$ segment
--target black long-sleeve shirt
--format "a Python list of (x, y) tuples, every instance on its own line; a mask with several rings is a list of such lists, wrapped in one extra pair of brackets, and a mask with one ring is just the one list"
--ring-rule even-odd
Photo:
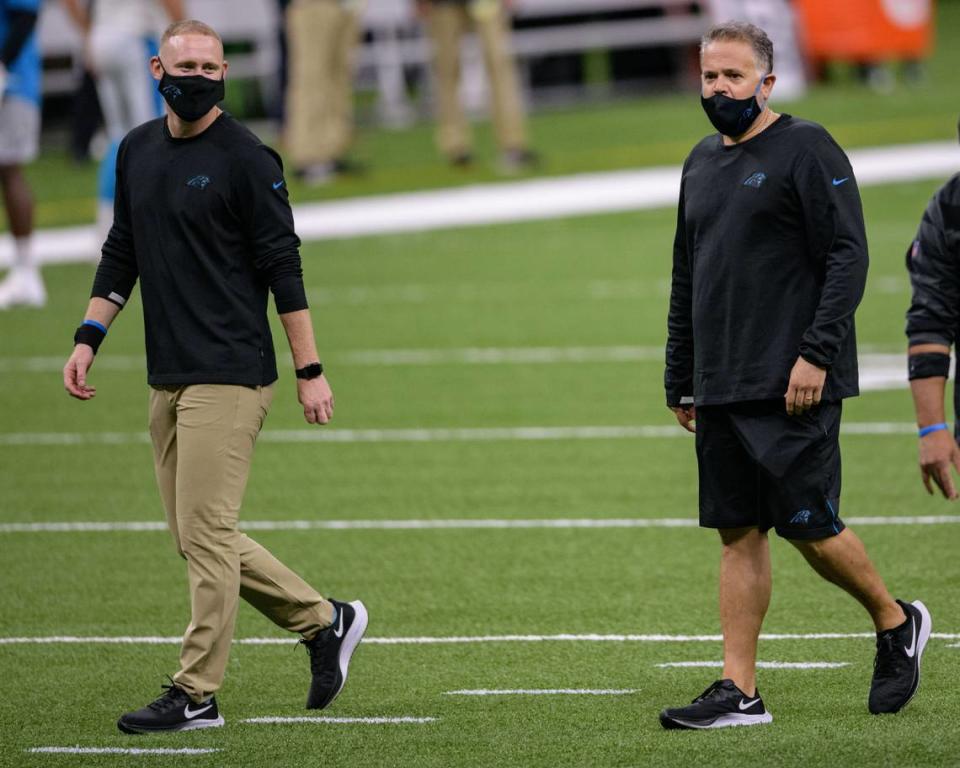
[(828, 370), (823, 397), (830, 401), (859, 394), (854, 317), (865, 286), (868, 255), (859, 191), (847, 157), (823, 127), (785, 114), (769, 127), (747, 142), (726, 147), (718, 133), (701, 140), (683, 166), (674, 252), (666, 354), (665, 388), (667, 404), (675, 406), (691, 395), (698, 406), (783, 397), (797, 356)]
[[(960, 174), (956, 174), (942, 186), (931, 199), (922, 217), (916, 238), (907, 252), (906, 261), (912, 287), (912, 300), (906, 316), (906, 332), (911, 345), (931, 343), (952, 347), (960, 336)], [(954, 386), (954, 411), (960, 414), (960, 390)]]
[(91, 294), (124, 306), (139, 277), (143, 304), (149, 385), (221, 384), (264, 385), (277, 379), (276, 359), (266, 312), (269, 288), (274, 294), (278, 313), (306, 309), (299, 249), (279, 156), (226, 112), (205, 131), (193, 138), (175, 139), (168, 133), (165, 117), (143, 124), (126, 135), (118, 151), (114, 222), (104, 246)]

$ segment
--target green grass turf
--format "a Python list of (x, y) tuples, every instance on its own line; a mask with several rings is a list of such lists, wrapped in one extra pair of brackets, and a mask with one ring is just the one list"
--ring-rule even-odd
[[(537, 112), (529, 119), (532, 142), (544, 159), (534, 174), (547, 176), (644, 166), (681, 163), (692, 145), (710, 130), (699, 106), (695, 86), (684, 90), (646, 96), (604, 106), (595, 105)], [(946, 1), (938, 6), (937, 41), (933, 55), (925, 64), (925, 75), (919, 82), (899, 81), (892, 94), (876, 94), (839, 68), (833, 81), (814, 85), (805, 98), (773, 107), (824, 124), (845, 148), (923, 141), (950, 140), (956, 137), (957, 103), (946, 95), (955, 91), (955, 74), (960, 65), (960, 3)], [(433, 124), (423, 123), (401, 130), (360, 128), (354, 152), (369, 168), (362, 176), (338, 179), (335, 183), (317, 188), (306, 187), (291, 177), (288, 181), (293, 202), (463, 185), (497, 180), (496, 151), (488, 123), (478, 124), (476, 133), (478, 162), (469, 170), (448, 168), (438, 157), (432, 141)], [(27, 171), (37, 198), (37, 225), (43, 227), (91, 222), (95, 216), (95, 164), (76, 166), (67, 159), (66, 153), (51, 147)], [(261, 138), (276, 146), (277, 136), (267, 126)]]
[[(236, 647), (220, 699), (227, 729), (132, 739), (115, 732), (114, 720), (124, 710), (142, 706), (176, 664), (176, 646), (0, 646), (0, 766), (179, 764), (209, 766), (731, 765), (958, 765), (960, 748), (955, 712), (960, 650), (942, 639), (930, 641), (919, 697), (898, 717), (872, 718), (864, 706), (873, 656), (869, 639), (763, 642), (759, 656), (764, 660), (848, 662), (843, 670), (761, 671), (760, 688), (776, 719), (773, 727), (704, 734), (662, 732), (655, 718), (659, 708), (688, 701), (713, 679), (714, 669), (657, 669), (659, 662), (720, 659), (720, 643), (551, 643), (360, 647), (347, 689), (328, 714), (340, 716), (430, 716), (440, 720), (426, 725), (242, 725), (241, 717), (303, 714), (307, 660), (286, 646)], [(674, 212), (658, 211), (306, 245), (305, 268), (321, 347), (337, 397), (337, 428), (359, 428), (668, 424), (658, 362), (533, 365), (359, 366), (348, 361), (355, 350), (492, 346), (662, 346)], [(578, 530), (261, 532), (256, 537), (329, 595), (364, 598), (371, 611), (371, 637), (556, 633), (716, 633), (716, 536), (696, 528), (636, 530)], [(696, 515), (696, 471), (690, 439), (550, 442), (259, 445), (244, 511), (246, 520), (451, 518), (684, 517)], [(0, 533), (0, 635), (179, 635), (188, 613), (185, 571), (165, 533)], [(146, 426), (146, 389), (142, 370), (116, 370), (108, 364), (143, 355), (137, 299), (113, 327), (91, 377), (100, 394), (89, 404), (69, 400), (56, 373), (2, 369), (24, 356), (63, 359), (86, 300), (92, 266), (46, 268), (51, 300), (47, 310), (0, 313), (0, 432), (141, 432)], [(162, 520), (146, 444), (19, 448), (0, 444), (0, 521)], [(868, 188), (863, 192), (873, 261), (858, 328), (861, 342), (891, 353), (903, 349), (903, 314), (909, 295), (901, 261), (934, 182)], [(858, 530), (895, 594), (928, 602), (938, 631), (957, 632), (959, 525), (862, 527)], [(917, 477), (913, 437), (844, 437), (844, 515), (944, 514), (954, 508), (924, 495)], [(870, 631), (855, 603), (815, 577), (789, 545), (774, 540), (775, 593), (766, 625), (768, 632)], [(23, 752), (32, 746), (223, 748), (213, 757), (39, 756)], [(634, 688), (638, 693), (621, 697), (463, 698), (443, 695), (456, 688)], [(911, 421), (910, 396), (903, 390), (868, 394), (846, 404), (847, 421)], [(288, 367), (284, 366), (267, 429), (303, 428)], [(261, 616), (243, 606), (237, 636), (280, 636)]]

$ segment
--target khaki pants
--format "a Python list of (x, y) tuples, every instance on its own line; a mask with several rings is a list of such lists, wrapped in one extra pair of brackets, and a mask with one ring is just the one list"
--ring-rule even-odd
[(296, 169), (303, 169), (311, 165), (331, 162), (343, 156), (350, 146), (353, 129), (353, 78), (354, 56), (359, 37), (359, 22), (354, 6), (345, 6), (336, 0), (294, 0), (287, 10), (286, 25), (288, 48), (288, 79), (285, 116), (285, 145)]
[(169, 528), (179, 553), (187, 560), (192, 619), (184, 635), (180, 660), (181, 666), (173, 680), (198, 702), (217, 691), (223, 681), (235, 624), (238, 596), (243, 598), (279, 626), (290, 631), (310, 635), (331, 623), (333, 606), (259, 544), (238, 530), (238, 516), (245, 490), (255, 442), (272, 401), (272, 386), (253, 388), (229, 385), (192, 385), (180, 387), (154, 387), (150, 394), (150, 431), (154, 449), (156, 474)]
[(429, 29), (434, 42), (434, 67), (437, 86), (438, 114), (437, 144), (443, 155), (452, 156), (466, 152), (470, 149), (470, 133), (460, 100), (460, 40), (472, 24), (480, 40), (492, 96), (492, 114), (496, 138), (502, 150), (525, 149), (527, 145), (524, 114), (512, 54), (510, 50), (508, 21), (499, 0), (474, 0), (466, 5), (459, 3), (433, 3), (429, 15)]

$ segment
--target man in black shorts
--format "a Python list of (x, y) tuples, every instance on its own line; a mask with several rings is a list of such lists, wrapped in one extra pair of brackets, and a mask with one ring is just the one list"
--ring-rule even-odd
[(872, 713), (897, 712), (917, 691), (921, 655), (931, 629), (930, 615), (922, 603), (893, 600), (861, 543), (839, 518), (840, 474), (839, 431), (842, 399), (859, 394), (853, 315), (864, 291), (868, 259), (860, 197), (850, 164), (841, 149), (820, 125), (771, 111), (766, 105), (774, 85), (772, 44), (762, 29), (733, 21), (711, 29), (701, 43), (702, 106), (718, 133), (697, 144), (684, 164), (675, 241), (665, 374), (666, 401), (683, 427), (695, 431), (700, 483), (700, 524), (718, 530), (721, 538), (720, 611), (724, 643), (724, 674), (689, 706), (664, 710), (659, 717), (665, 728), (710, 728), (771, 722), (755, 684), (756, 645), (772, 589), (767, 533), (771, 528), (796, 546), (820, 576), (846, 590), (867, 609), (877, 629), (877, 654), (868, 707)]

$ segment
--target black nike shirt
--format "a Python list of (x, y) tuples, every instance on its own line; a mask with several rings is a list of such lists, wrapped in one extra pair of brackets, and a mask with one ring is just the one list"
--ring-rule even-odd
[(682, 398), (691, 397), (698, 406), (784, 397), (791, 369), (799, 356), (827, 370), (823, 399), (836, 400), (859, 394), (854, 315), (865, 288), (868, 254), (862, 208), (856, 180), (846, 155), (822, 126), (784, 114), (775, 123), (745, 143), (725, 147), (718, 133), (704, 139), (693, 149), (683, 166), (674, 251), (666, 353), (665, 389), (667, 405), (679, 405)]
[(105, 243), (91, 294), (124, 306), (139, 278), (143, 308), (149, 385), (223, 384), (264, 385), (277, 380), (276, 358), (266, 312), (270, 290), (280, 314), (307, 308), (298, 245), (279, 156), (226, 112), (200, 135), (182, 140), (171, 137), (164, 118), (149, 121), (129, 133), (118, 148), (114, 223)]

